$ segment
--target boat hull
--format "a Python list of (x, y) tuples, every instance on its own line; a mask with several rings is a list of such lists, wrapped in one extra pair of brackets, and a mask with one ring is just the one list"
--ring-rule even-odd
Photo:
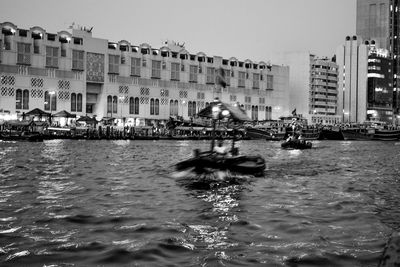
[(281, 144), (282, 149), (283, 148), (300, 149), (311, 149), (312, 147), (312, 143), (304, 140), (292, 140), (290, 141), (286, 141)]
[(354, 129), (342, 129), (342, 133), (345, 140), (370, 140), (391, 141), (395, 141), (400, 139), (400, 130), (396, 130), (376, 129), (363, 129), (358, 128)]
[(185, 170), (193, 168), (196, 173), (203, 173), (211, 171), (216, 171), (220, 170), (225, 171), (229, 171), (235, 173), (247, 175), (262, 176), (264, 175), (264, 171), (266, 166), (265, 161), (262, 157), (258, 156), (241, 156), (227, 157), (219, 155), (215, 153), (207, 152), (203, 152), (197, 156), (180, 162), (175, 166), (177, 171)]

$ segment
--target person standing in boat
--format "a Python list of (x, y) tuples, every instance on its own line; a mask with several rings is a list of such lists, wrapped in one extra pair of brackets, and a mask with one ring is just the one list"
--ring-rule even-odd
[(223, 140), (221, 139), (219, 140), (218, 141), (217, 147), (216, 145), (213, 150), (213, 151), (220, 155), (226, 156), (228, 152), (228, 148), (223, 145)]

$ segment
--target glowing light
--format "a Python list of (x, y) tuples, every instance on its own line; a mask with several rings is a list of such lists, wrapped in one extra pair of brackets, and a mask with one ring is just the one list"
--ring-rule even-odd
[(223, 110), (222, 113), (223, 116), (228, 117), (230, 113), (228, 110)]

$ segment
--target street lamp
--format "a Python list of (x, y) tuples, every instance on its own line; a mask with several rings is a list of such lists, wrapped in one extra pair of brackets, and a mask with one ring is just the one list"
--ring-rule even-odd
[(183, 108), (186, 102), (184, 101), (186, 100), (181, 100), (181, 116), (183, 120), (183, 115), (184, 111), (183, 113)]
[(121, 124), (123, 124), (122, 112), (122, 108), (123, 100), (126, 98), (124, 96), (120, 96), (118, 97), (120, 104), (121, 107), (120, 108)]

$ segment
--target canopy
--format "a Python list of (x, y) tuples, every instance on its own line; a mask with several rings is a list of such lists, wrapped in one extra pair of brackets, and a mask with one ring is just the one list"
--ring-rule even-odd
[(49, 113), (48, 113), (38, 108), (36, 108), (24, 114), (27, 116), (48, 116), (51, 114)]
[(104, 117), (100, 120), (106, 122), (113, 120), (115, 120), (115, 118), (113, 117)]
[(64, 110), (61, 111), (53, 115), (53, 117), (58, 117), (71, 118), (75, 118), (76, 116), (77, 115), (68, 112)]
[(96, 124), (97, 122), (98, 121), (94, 118), (92, 118), (88, 116), (83, 116), (76, 120), (78, 122), (83, 122)]
[[(247, 115), (244, 110), (240, 109), (240, 107), (239, 106), (235, 106), (219, 101), (215, 101), (210, 103), (210, 105), (203, 109), (204, 110), (199, 111), (198, 116), (203, 117), (209, 118), (213, 118), (213, 107), (218, 106), (220, 111), (219, 112), (218, 119), (222, 119), (226, 117), (230, 118), (235, 121), (251, 121), (251, 120)], [(226, 114), (228, 115), (224, 114), (223, 113), (228, 113)]]

